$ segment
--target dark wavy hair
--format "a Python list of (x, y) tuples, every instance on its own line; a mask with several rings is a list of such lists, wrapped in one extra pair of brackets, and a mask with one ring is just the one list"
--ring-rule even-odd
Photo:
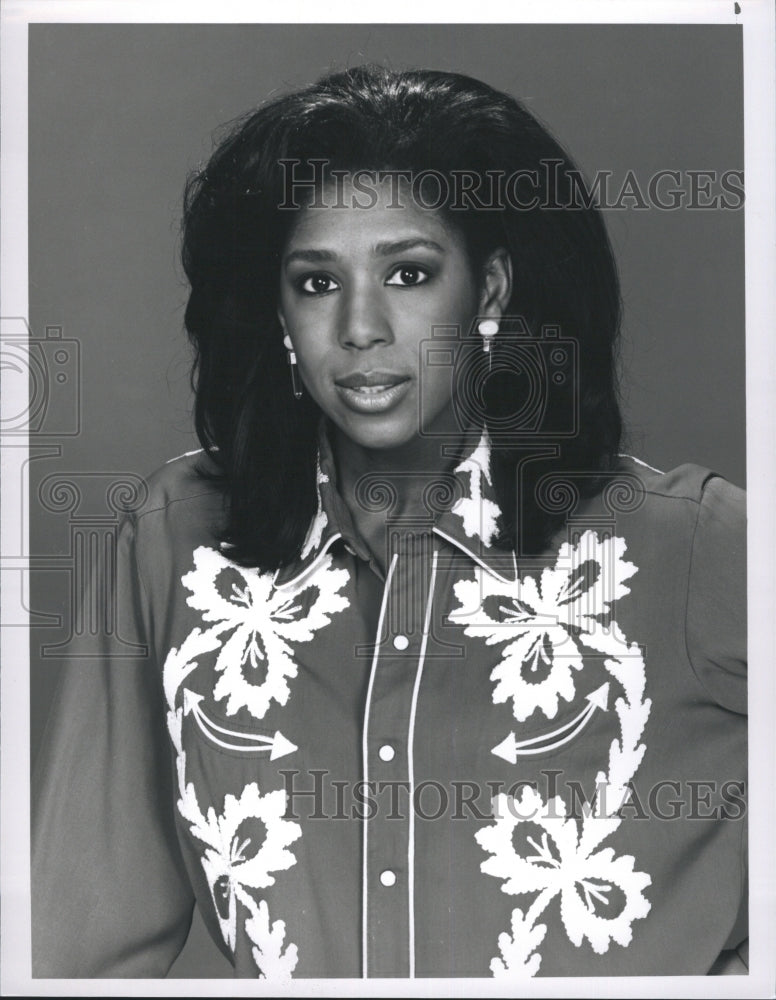
[[(616, 268), (603, 220), (597, 208), (579, 202), (579, 170), (549, 132), (515, 99), (465, 75), (426, 70), (394, 71), (378, 66), (363, 66), (325, 76), (318, 83), (271, 101), (233, 123), (204, 168), (189, 178), (185, 193), (182, 262), (191, 287), (184, 322), (194, 348), (195, 422), (200, 442), (217, 467), (229, 504), (222, 538), (233, 546), (229, 557), (267, 572), (291, 561), (300, 551), (316, 505), (317, 406), (308, 396), (293, 398), (277, 312), (281, 252), (295, 213), (279, 208), (288, 197), (282, 161), (297, 160), (299, 170), (324, 159), (328, 170), (387, 170), (436, 171), (452, 179), (454, 171), (521, 178), (499, 205), (440, 206), (461, 232), (473, 266), (480, 267), (493, 249), (507, 247), (513, 263), (514, 293), (506, 313), (522, 316), (533, 339), (550, 323), (578, 344), (575, 433), (552, 431), (565, 423), (557, 408), (570, 403), (549, 393), (542, 425), (533, 429), (533, 443), (521, 434), (511, 442), (494, 432), (491, 471), (502, 511), (497, 544), (527, 553), (540, 551), (557, 524), (557, 516), (537, 496), (537, 482), (546, 472), (578, 474), (583, 496), (596, 490), (603, 474), (614, 467), (622, 433), (615, 367), (620, 318), (620, 296)], [(494, 378), (484, 397), (484, 423), (491, 429), (501, 429), (517, 392), (514, 380)], [(514, 338), (515, 350), (524, 350), (524, 338)], [(509, 351), (512, 337), (498, 350)]]

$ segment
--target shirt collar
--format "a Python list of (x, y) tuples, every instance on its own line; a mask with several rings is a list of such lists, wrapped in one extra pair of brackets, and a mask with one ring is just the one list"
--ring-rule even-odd
[(460, 550), (502, 582), (513, 582), (518, 575), (514, 551), (494, 547), (493, 543), (498, 534), (497, 524), (501, 514), (491, 476), (491, 445), (487, 430), (483, 429), (479, 442), (453, 470), (458, 498), (449, 510), (445, 510), (437, 517), (433, 531)]
[(334, 461), (323, 420), (320, 425), (316, 477), (317, 510), (309, 526), (300, 554), (289, 563), (279, 568), (275, 575), (274, 586), (279, 589), (298, 586), (317, 567), (333, 544), (343, 537), (343, 528), (352, 530), (352, 522), (344, 502), (337, 491)]
[[(493, 543), (497, 533), (497, 523), (501, 513), (493, 487), (490, 467), (491, 445), (487, 431), (483, 430), (479, 440), (453, 470), (455, 494), (457, 498), (450, 509), (444, 510), (435, 517), (432, 532), (468, 556), (500, 581), (510, 583), (517, 579), (515, 552), (494, 547)], [(323, 421), (320, 429), (316, 479), (317, 511), (311, 521), (302, 549), (298, 557), (278, 570), (275, 576), (275, 586), (280, 589), (299, 586), (317, 567), (335, 542), (342, 539), (363, 559), (369, 556), (356, 531), (349, 511), (336, 486), (335, 465), (328, 436)]]

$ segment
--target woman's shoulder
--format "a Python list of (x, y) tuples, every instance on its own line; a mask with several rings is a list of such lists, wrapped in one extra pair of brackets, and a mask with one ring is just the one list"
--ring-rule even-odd
[(662, 511), (666, 516), (683, 509), (695, 520), (717, 520), (730, 526), (744, 526), (746, 518), (746, 491), (711, 468), (696, 463), (685, 463), (667, 471), (662, 471), (631, 455), (619, 455), (620, 462), (608, 488), (613, 497), (617, 497), (617, 489), (633, 494), (633, 506), (643, 506), (646, 513)]
[(576, 507), (572, 518), (574, 522), (607, 525), (632, 548), (636, 545), (653, 553), (714, 548), (723, 547), (744, 550), (746, 534), (746, 492), (713, 470), (700, 464), (688, 463), (663, 471), (631, 455), (620, 455), (617, 468), (603, 478), (601, 488)]
[(207, 544), (217, 537), (223, 520), (225, 494), (217, 464), (202, 448), (173, 458), (145, 478), (142, 502), (138, 504), (129, 516), (139, 541), (155, 546), (169, 547), (176, 539), (187, 545)]
[(142, 517), (166, 509), (175, 504), (186, 503), (222, 495), (223, 491), (219, 476), (219, 469), (216, 463), (204, 449), (196, 449), (171, 458), (145, 478), (146, 489), (143, 504), (138, 510), (138, 516)]
[[(656, 575), (648, 577), (660, 581), (658, 600), (662, 611), (672, 594), (681, 610), (683, 646), (696, 677), (713, 700), (730, 711), (745, 714), (747, 707), (746, 665), (747, 562), (746, 492), (711, 469), (688, 463), (664, 473), (623, 456), (624, 474), (637, 476), (643, 485), (643, 506), (634, 519), (633, 546), (634, 562), (654, 568)], [(661, 572), (661, 567), (671, 567), (668, 573)]]
[(745, 503), (745, 491), (732, 483), (719, 473), (708, 467), (694, 463), (685, 463), (667, 471), (663, 471), (632, 455), (620, 454), (615, 479), (618, 475), (630, 478), (634, 483), (638, 481), (641, 490), (650, 496), (691, 500), (699, 503), (703, 501), (706, 493), (710, 491), (710, 496), (726, 496), (733, 500)]

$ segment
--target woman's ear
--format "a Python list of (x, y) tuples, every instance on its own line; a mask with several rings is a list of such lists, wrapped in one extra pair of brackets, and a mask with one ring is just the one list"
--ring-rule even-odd
[(487, 259), (483, 267), (483, 276), (479, 311), (481, 315), (499, 319), (506, 310), (512, 295), (512, 287), (513, 275), (511, 258), (506, 248), (498, 248)]

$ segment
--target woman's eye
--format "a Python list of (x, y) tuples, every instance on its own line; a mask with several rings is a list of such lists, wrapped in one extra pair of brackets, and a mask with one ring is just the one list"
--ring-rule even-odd
[(386, 283), (390, 285), (411, 286), (418, 285), (426, 282), (429, 277), (428, 273), (420, 267), (412, 265), (401, 265), (394, 270)]
[(339, 287), (336, 282), (332, 278), (325, 274), (312, 274), (302, 279), (299, 284), (300, 289), (307, 294), (314, 295), (323, 294)]

